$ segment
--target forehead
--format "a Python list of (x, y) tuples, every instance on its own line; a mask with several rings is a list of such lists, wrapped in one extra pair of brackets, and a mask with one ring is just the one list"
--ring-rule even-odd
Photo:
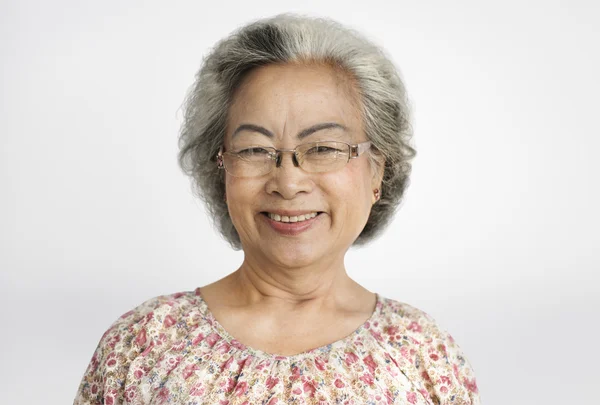
[(280, 64), (261, 67), (249, 72), (235, 93), (228, 113), (227, 132), (226, 137), (230, 139), (233, 132), (240, 125), (249, 124), (265, 127), (278, 138), (295, 136), (306, 128), (323, 123), (337, 123), (353, 132), (362, 130), (358, 93), (350, 76), (346, 73), (326, 65), (292, 64)]

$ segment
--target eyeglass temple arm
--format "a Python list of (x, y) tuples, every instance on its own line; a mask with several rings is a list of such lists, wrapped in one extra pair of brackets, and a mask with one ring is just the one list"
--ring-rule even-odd
[(351, 145), (351, 158), (355, 158), (357, 157), (366, 151), (371, 147), (371, 143), (369, 140), (365, 142), (354, 145)]

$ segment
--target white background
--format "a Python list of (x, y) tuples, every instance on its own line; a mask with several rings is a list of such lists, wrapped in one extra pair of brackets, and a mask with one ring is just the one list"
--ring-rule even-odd
[(351, 275), (370, 290), (424, 309), (453, 334), (474, 366), (484, 404), (597, 404), (599, 315), (599, 196), (600, 111), (599, 3), (594, 1), (303, 1), (38, 1), (1, 1), (0, 14), (0, 181), (1, 355), (0, 380), (3, 404), (71, 404), (81, 377), (102, 334), (117, 317), (152, 296), (189, 290), (213, 281), (236, 269), (242, 257), (217, 236), (176, 163), (179, 108), (205, 53), (216, 41), (249, 20), (289, 11), (328, 16), (359, 30), (384, 47), (401, 69), (415, 108), (415, 142), (418, 152), (406, 201), (385, 235), (371, 245), (349, 252), (346, 264)]

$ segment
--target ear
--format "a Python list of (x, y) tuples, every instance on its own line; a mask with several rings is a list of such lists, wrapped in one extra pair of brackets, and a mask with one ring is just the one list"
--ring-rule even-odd
[[(374, 161), (371, 165), (371, 169), (373, 173), (371, 184), (371, 190), (379, 190), (379, 195), (381, 195), (382, 182), (385, 169), (385, 158), (381, 154), (377, 153), (373, 153), (371, 159)], [(379, 199), (373, 193), (372, 202), (374, 205)]]

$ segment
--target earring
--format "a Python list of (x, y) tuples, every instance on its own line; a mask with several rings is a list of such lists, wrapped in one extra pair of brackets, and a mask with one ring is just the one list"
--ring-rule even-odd
[(379, 189), (375, 189), (374, 192), (374, 194), (376, 201), (379, 201), (381, 196), (380, 194), (380, 190)]

